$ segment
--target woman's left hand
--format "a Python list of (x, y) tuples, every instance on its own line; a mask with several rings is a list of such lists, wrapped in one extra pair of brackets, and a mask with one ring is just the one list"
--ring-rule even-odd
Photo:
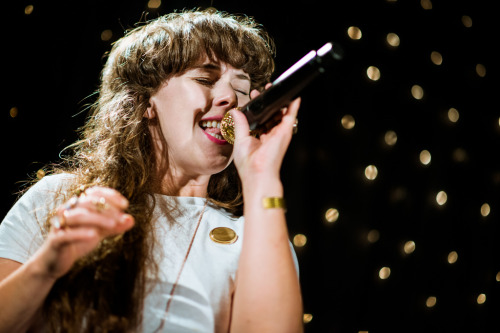
[[(290, 143), (295, 125), (300, 104), (300, 97), (291, 102), (289, 106), (283, 110), (283, 116), (280, 123), (273, 127), (269, 132), (262, 134), (257, 138), (250, 135), (248, 122), (244, 114), (240, 111), (234, 109), (230, 111), (235, 124), (235, 138), (233, 154), (234, 162), (238, 170), (242, 182), (253, 177), (261, 175), (265, 173), (279, 178), (279, 174), (283, 158)], [(255, 98), (261, 93), (254, 89), (251, 93), (251, 99)], [(270, 82), (266, 87), (266, 89), (271, 86)]]

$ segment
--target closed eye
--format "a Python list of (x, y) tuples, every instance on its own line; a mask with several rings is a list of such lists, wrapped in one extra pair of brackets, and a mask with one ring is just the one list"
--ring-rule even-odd
[(195, 78), (195, 81), (205, 86), (213, 86), (215, 83), (215, 81), (211, 79), (207, 78)]
[(241, 90), (235, 89), (235, 91), (245, 96), (247, 96), (250, 94), (245, 90)]
[[(215, 83), (216, 81), (209, 78), (195, 78), (194, 80), (199, 83), (203, 85), (208, 87), (212, 87)], [(244, 89), (234, 89), (236, 92), (242, 94), (243, 96), (247, 96), (250, 94)]]

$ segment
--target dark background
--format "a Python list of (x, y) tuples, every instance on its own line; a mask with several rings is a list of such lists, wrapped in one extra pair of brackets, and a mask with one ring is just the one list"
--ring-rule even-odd
[[(104, 55), (112, 43), (137, 23), (178, 9), (211, 6), (232, 13), (245, 13), (264, 25), (276, 41), (278, 75), (309, 51), (331, 41), (341, 43), (345, 52), (345, 59), (304, 91), (300, 119), (299, 134), (294, 137), (283, 167), (291, 240), (297, 233), (307, 237), (306, 245), (296, 248), (300, 264), (307, 332), (483, 332), (500, 331), (497, 318), (500, 308), (500, 284), (496, 277), (500, 270), (500, 254), (498, 249), (500, 166), (498, 155), (500, 139), (498, 88), (498, 30), (493, 1), (432, 1), (432, 9), (425, 9), (419, 0), (291, 1), (164, 1), (158, 9), (149, 9), (147, 0), (31, 1), (18, 0), (3, 5), (1, 129), (0, 140), (2, 149), (1, 214), (6, 214), (23, 182), (48, 163), (57, 162), (60, 151), (76, 139), (75, 130), (84, 123), (86, 105), (93, 102)], [(369, 164), (378, 167), (378, 177), (370, 182), (364, 177), (364, 170)], [(367, 66), (379, 67), (381, 80), (371, 82), (366, 75)], [(340, 214), (336, 223), (326, 223), (325, 213), (328, 208), (336, 208)], [(346, 30), (351, 26), (358, 26), (363, 34), (360, 40), (350, 40)], [(402, 43), (397, 47), (389, 46), (385, 38), (389, 32), (398, 34)], [(391, 147), (384, 142), (384, 135), (389, 129), (397, 133), (397, 143)], [(424, 89), (424, 97), (418, 101), (411, 96), (411, 87), (416, 83)], [(355, 127), (349, 130), (342, 127), (341, 118), (348, 114), (355, 118)], [(432, 154), (431, 164), (423, 165), (418, 159), (424, 148)], [(443, 57), (443, 65), (432, 64), (431, 51), (439, 51)], [(458, 109), (460, 118), (455, 124), (446, 115), (451, 107)], [(448, 201), (440, 207), (435, 199), (439, 190), (447, 193)], [(408, 255), (402, 251), (406, 241), (415, 241), (415, 251)], [(392, 269), (388, 279), (379, 279), (379, 271), (383, 266)], [(101, 41), (101, 32), (108, 29), (114, 33), (109, 41)], [(481, 216), (480, 209), (486, 202), (492, 210), (488, 216)], [(464, 27), (462, 15), (472, 18), (472, 27)], [(477, 63), (487, 69), (484, 78), (476, 72)], [(425, 306), (429, 296), (437, 297), (435, 307)], [(459, 259), (450, 265), (448, 256), (454, 250)], [(378, 232), (378, 241), (370, 242), (366, 236)], [(480, 294), (486, 295), (486, 301), (480, 305), (477, 300)], [(24, 14), (27, 5), (34, 5), (31, 14)]]

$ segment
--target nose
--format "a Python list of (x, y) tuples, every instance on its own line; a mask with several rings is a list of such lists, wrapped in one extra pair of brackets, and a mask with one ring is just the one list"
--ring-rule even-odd
[(231, 85), (228, 83), (219, 82), (221, 83), (217, 86), (214, 92), (214, 98), (213, 102), (215, 106), (219, 107), (223, 107), (228, 109), (232, 108), (237, 107), (238, 103), (238, 99), (235, 91)]

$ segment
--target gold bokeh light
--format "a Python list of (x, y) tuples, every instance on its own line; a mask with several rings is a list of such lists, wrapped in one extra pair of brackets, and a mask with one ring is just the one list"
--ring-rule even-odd
[(454, 161), (459, 162), (463, 162), (467, 160), (468, 158), (468, 156), (467, 151), (466, 151), (462, 148), (457, 148), (453, 151), (452, 156)]
[(25, 15), (29, 15), (32, 14), (33, 10), (34, 10), (34, 6), (32, 5), (27, 5), (24, 10)]
[(379, 278), (383, 280), (387, 279), (389, 278), (391, 273), (391, 269), (388, 267), (382, 267), (379, 271)]
[(458, 253), (455, 251), (451, 251), (448, 255), (447, 260), (449, 264), (453, 264), (457, 262), (458, 258)]
[(397, 140), (397, 135), (395, 131), (391, 130), (390, 130), (385, 133), (384, 138), (385, 143), (390, 146), (394, 146), (396, 144)]
[(452, 107), (452, 108), (449, 109), (447, 114), (448, 116), (448, 118), (451, 122), (456, 123), (459, 119), (459, 113), (457, 109)]
[(350, 129), (354, 128), (355, 124), (355, 120), (353, 116), (351, 115), (346, 115), (342, 117), (341, 122), (342, 126), (346, 129)]
[(161, 5), (161, 0), (149, 0), (147, 7), (151, 9), (156, 9), (160, 7)]
[(437, 298), (434, 296), (429, 296), (426, 301), (426, 306), (429, 308), (431, 308), (435, 306), (437, 302)]
[(327, 222), (332, 223), (337, 221), (339, 217), (339, 213), (337, 209), (333, 208), (329, 208), (325, 213), (325, 218)]
[(108, 29), (101, 31), (101, 40), (104, 41), (108, 41), (112, 39), (113, 34), (112, 30)]
[(431, 10), (432, 8), (432, 2), (429, 0), (421, 0), (420, 3), (423, 9), (426, 10)]
[(477, 64), (476, 67), (476, 72), (478, 76), (483, 77), (486, 75), (486, 69), (484, 65), (482, 64)]
[(349, 37), (354, 40), (358, 40), (362, 38), (362, 33), (360, 29), (358, 27), (354, 26), (350, 26), (347, 31)]
[(378, 170), (376, 166), (374, 165), (370, 165), (365, 168), (365, 177), (369, 180), (374, 180), (377, 178), (378, 174)]
[(394, 47), (396, 47), (400, 45), (400, 40), (399, 36), (395, 33), (388, 33), (386, 37), (387, 43), (390, 45)]
[(414, 98), (418, 100), (422, 99), (424, 95), (424, 93), (423, 88), (419, 85), (413, 85), (411, 89), (411, 93)]
[(36, 174), (37, 179), (39, 180), (43, 178), (46, 174), (46, 173), (43, 169), (39, 169)]
[(441, 65), (443, 60), (441, 53), (437, 52), (438, 51), (434, 51), (432, 52), (431, 53), (431, 61), (436, 65)]
[(467, 15), (463, 15), (461, 20), (463, 25), (468, 28), (470, 28), (472, 25), (472, 21), (471, 17)]
[(308, 323), (312, 321), (313, 317), (313, 315), (308, 313), (304, 313), (303, 316), (303, 323), (307, 324)]
[(488, 203), (484, 203), (481, 207), (480, 211), (482, 216), (485, 217), (489, 215), (491, 211), (490, 205)]
[(307, 242), (307, 238), (305, 235), (301, 234), (296, 234), (293, 239), (293, 244), (297, 247), (304, 247)]
[(415, 242), (410, 240), (410, 241), (405, 242), (403, 249), (404, 253), (406, 254), (410, 254), (414, 252), (416, 247)]
[(423, 165), (428, 165), (431, 161), (431, 155), (429, 151), (427, 150), (422, 150), (420, 153), (419, 157), (420, 161)]
[(368, 232), (367, 237), (368, 242), (372, 243), (376, 243), (379, 239), (380, 238), (380, 234), (378, 230), (374, 229), (373, 229)]
[(477, 299), (477, 303), (480, 304), (484, 304), (486, 300), (486, 295), (483, 293), (482, 293), (478, 295)]
[(9, 111), (10, 118), (11, 117), (13, 118), (17, 117), (18, 113), (18, 108), (16, 107), (12, 107)]
[(440, 206), (444, 205), (447, 201), (447, 193), (444, 191), (440, 191), (436, 196), (436, 201)]
[(367, 69), (366, 73), (369, 79), (373, 81), (377, 81), (380, 79), (381, 73), (380, 75), (380, 70), (375, 66), (369, 66)]

